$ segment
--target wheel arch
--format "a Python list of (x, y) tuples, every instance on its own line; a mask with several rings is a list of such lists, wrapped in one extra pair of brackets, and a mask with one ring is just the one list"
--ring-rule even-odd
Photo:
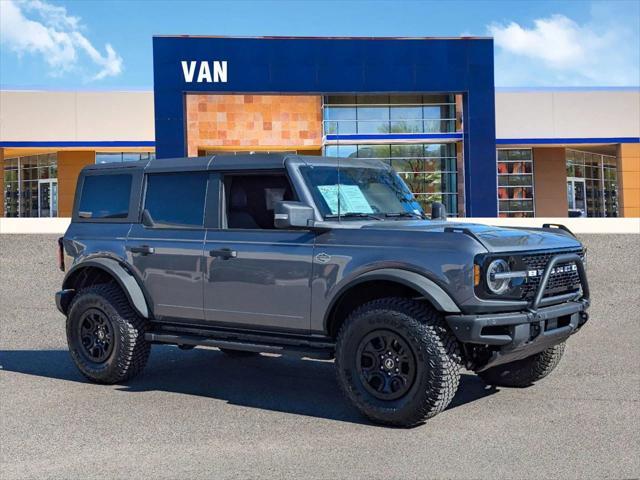
[(73, 266), (64, 277), (63, 284), (63, 289), (76, 291), (85, 286), (98, 283), (104, 283), (101, 281), (108, 277), (116, 282), (125, 294), (129, 302), (136, 312), (141, 316), (148, 319), (150, 315), (150, 310), (142, 288), (135, 277), (116, 260), (109, 258), (93, 258), (84, 261)]
[[(335, 336), (342, 322), (353, 308), (374, 299), (390, 296), (422, 297), (432, 305), (438, 311), (450, 313), (460, 313), (459, 307), (447, 292), (432, 280), (420, 274), (406, 270), (391, 268), (384, 268), (365, 273), (352, 280), (341, 288), (333, 297), (325, 314), (324, 323), (325, 331), (331, 336)], [(354, 300), (349, 300), (350, 296), (354, 296)]]

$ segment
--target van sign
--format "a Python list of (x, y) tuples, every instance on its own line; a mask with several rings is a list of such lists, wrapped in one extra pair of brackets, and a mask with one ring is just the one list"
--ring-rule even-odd
[(195, 77), (196, 83), (227, 83), (227, 61), (186, 61), (182, 60), (181, 64), (185, 83), (193, 83)]

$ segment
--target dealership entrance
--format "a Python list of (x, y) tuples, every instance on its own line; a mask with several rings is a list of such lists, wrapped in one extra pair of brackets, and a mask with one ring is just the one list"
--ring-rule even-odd
[(567, 191), (568, 213), (570, 217), (619, 217), (618, 185), (617, 174), (617, 157), (609, 155), (574, 149), (566, 149), (567, 179)]
[(5, 216), (10, 217), (58, 217), (58, 211), (57, 155), (52, 153), (5, 158), (3, 171), (4, 179), (4, 187), (3, 196)]

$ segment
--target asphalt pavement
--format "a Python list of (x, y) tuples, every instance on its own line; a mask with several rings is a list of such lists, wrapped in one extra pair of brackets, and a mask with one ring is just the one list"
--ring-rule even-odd
[(100, 386), (86, 382), (73, 365), (67, 351), (63, 317), (55, 308), (53, 295), (60, 285), (63, 274), (56, 270), (56, 236), (0, 235), (0, 478), (303, 478), (307, 479), (516, 478), (639, 478), (640, 470), (640, 235), (595, 235), (582, 237), (588, 247), (588, 267), (593, 303), (590, 322), (570, 340), (562, 363), (548, 378), (527, 389), (492, 389), (468, 371), (463, 376), (460, 389), (450, 408), (425, 424), (409, 430), (380, 427), (368, 422), (342, 398), (337, 386), (332, 362), (268, 356), (232, 360), (215, 349), (180, 350), (169, 346), (154, 346), (144, 374), (124, 385)]

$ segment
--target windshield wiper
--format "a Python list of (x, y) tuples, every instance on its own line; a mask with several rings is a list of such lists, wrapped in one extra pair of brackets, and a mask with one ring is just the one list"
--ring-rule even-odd
[(371, 214), (367, 213), (355, 212), (349, 212), (345, 213), (341, 213), (340, 215), (336, 214), (331, 214), (325, 215), (324, 219), (343, 218), (368, 218), (382, 221), (384, 218)]
[(392, 218), (408, 217), (415, 218), (424, 219), (425, 217), (421, 214), (413, 212), (397, 212), (393, 213), (385, 213), (385, 217)]

